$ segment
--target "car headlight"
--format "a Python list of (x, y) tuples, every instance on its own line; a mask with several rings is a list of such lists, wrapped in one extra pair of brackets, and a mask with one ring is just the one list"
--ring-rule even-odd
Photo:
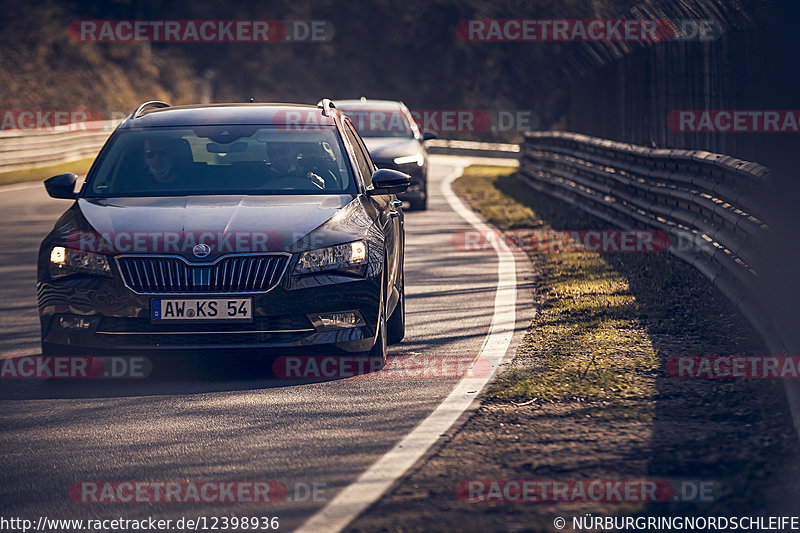
[(50, 255), (50, 273), (53, 278), (58, 278), (77, 273), (105, 276), (111, 276), (111, 268), (108, 259), (105, 255), (94, 253), (75, 250), (60, 246), (52, 247)]
[(329, 270), (341, 270), (360, 273), (363, 265), (367, 264), (367, 250), (366, 245), (362, 240), (349, 243), (315, 250), (302, 253), (294, 270), (294, 274), (305, 274)]
[(415, 163), (419, 166), (423, 166), (424, 162), (424, 158), (421, 152), (418, 154), (398, 157), (393, 159), (393, 162), (398, 165), (412, 164)]

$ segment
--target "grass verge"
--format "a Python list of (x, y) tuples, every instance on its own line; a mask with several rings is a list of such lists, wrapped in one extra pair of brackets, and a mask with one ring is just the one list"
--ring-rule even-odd
[[(604, 254), (591, 252), (537, 254), (534, 258), (541, 273), (539, 288), (539, 313), (517, 353), (514, 368), (497, 379), (486, 394), (489, 401), (521, 402), (547, 402), (568, 400), (604, 403), (604, 413), (616, 416), (641, 416), (647, 413), (646, 402), (654, 393), (653, 380), (658, 367), (657, 352), (640, 321), (642, 313), (629, 281)], [(454, 190), (491, 223), (501, 229), (598, 229), (597, 223), (587, 218), (578, 218), (541, 201), (511, 175), (514, 170), (501, 170), (495, 167), (473, 166), (454, 185)]]

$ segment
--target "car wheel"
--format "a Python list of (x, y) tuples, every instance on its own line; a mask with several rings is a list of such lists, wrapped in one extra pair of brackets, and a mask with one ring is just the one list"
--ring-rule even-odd
[(378, 323), (378, 329), (379, 329), (376, 341), (373, 347), (368, 354), (369, 358), (380, 363), (381, 367), (386, 362), (388, 355), (387, 322), (386, 324), (385, 312), (381, 312)]
[(367, 354), (370, 360), (370, 368), (381, 367), (387, 362), (388, 352), (387, 326), (386, 315), (386, 274), (384, 269), (381, 286), (381, 293), (379, 303), (378, 331), (375, 343), (371, 350)]
[(404, 338), (405, 328), (405, 309), (404, 286), (404, 276), (401, 271), (399, 294), (399, 299), (394, 311), (387, 321), (387, 339), (389, 344), (394, 344), (398, 343)]

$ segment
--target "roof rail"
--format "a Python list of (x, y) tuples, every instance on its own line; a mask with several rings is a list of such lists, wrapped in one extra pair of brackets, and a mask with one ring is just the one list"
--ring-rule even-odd
[(329, 117), (331, 112), (331, 108), (336, 108), (335, 104), (330, 99), (324, 98), (317, 104), (318, 108), (322, 109), (322, 116)]
[(146, 110), (147, 111), (151, 109), (171, 107), (169, 104), (161, 101), (150, 101), (143, 103), (132, 113), (131, 118), (138, 118), (144, 115)]

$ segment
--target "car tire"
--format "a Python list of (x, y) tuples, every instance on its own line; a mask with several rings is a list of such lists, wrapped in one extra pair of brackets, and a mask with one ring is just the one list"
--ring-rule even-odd
[(379, 303), (379, 313), (377, 325), (377, 334), (375, 342), (372, 348), (367, 354), (370, 360), (370, 368), (381, 368), (386, 363), (388, 356), (387, 321), (386, 320), (386, 274), (384, 267), (384, 272), (382, 276), (381, 293)]
[(380, 362), (381, 366), (386, 362), (388, 355), (387, 325), (384, 312), (381, 312), (378, 322), (378, 333), (377, 338), (373, 347), (369, 352), (368, 355), (371, 360)]
[(405, 308), (404, 285), (404, 276), (401, 271), (399, 293), (399, 299), (395, 308), (392, 314), (387, 321), (387, 338), (388, 344), (394, 344), (398, 343), (404, 338), (405, 330)]

